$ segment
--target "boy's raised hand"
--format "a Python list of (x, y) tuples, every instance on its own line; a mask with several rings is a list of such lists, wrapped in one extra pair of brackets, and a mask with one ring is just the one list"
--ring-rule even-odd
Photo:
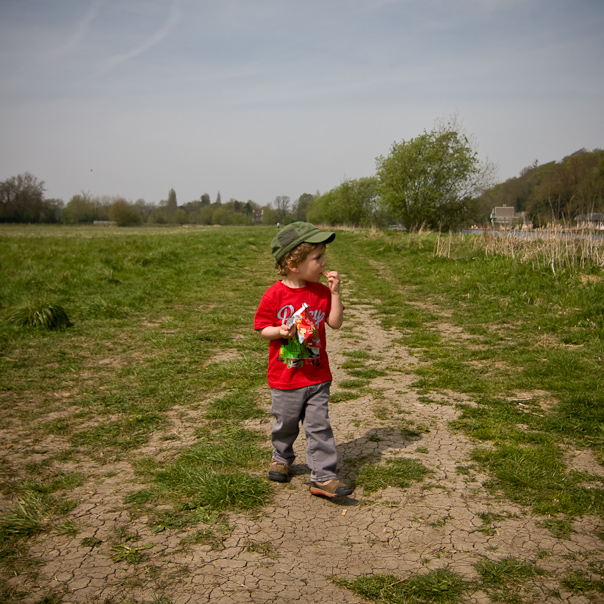
[(338, 294), (340, 289), (340, 277), (338, 271), (325, 271), (325, 275), (328, 281), (328, 286), (332, 293), (333, 294)]

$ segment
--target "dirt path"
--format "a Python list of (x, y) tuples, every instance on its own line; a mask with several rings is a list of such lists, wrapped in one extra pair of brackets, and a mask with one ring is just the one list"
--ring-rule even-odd
[[(355, 331), (329, 332), (335, 386), (350, 377), (341, 368), (347, 351), (366, 350), (372, 358), (366, 365), (389, 369), (386, 376), (371, 380), (371, 392), (356, 399), (332, 404), (331, 415), (340, 453), (342, 478), (353, 479), (360, 460), (376, 462), (392, 456), (416, 459), (435, 473), (405, 490), (391, 488), (366, 496), (360, 487), (351, 497), (335, 503), (308, 494), (309, 471), (304, 462), (304, 439), (297, 442), (298, 461), (290, 484), (275, 484), (273, 502), (256, 514), (231, 515), (223, 543), (185, 543), (182, 539), (197, 529), (151, 533), (145, 517), (132, 521), (123, 504), (123, 496), (137, 486), (129, 463), (104, 465), (92, 489), (89, 484), (79, 489), (80, 505), (70, 514), (80, 530), (76, 536), (56, 535), (39, 540), (30, 551), (44, 561), (35, 588), (26, 602), (39, 602), (42, 595), (54, 590), (61, 602), (161, 602), (160, 596), (173, 604), (301, 603), (359, 603), (365, 601), (330, 581), (329, 576), (349, 578), (372, 573), (392, 574), (402, 579), (427, 569), (447, 568), (469, 579), (477, 578), (473, 565), (484, 556), (497, 561), (512, 555), (522, 560), (537, 560), (540, 567), (554, 574), (534, 580), (523, 601), (586, 604), (591, 600), (562, 590), (558, 579), (577, 560), (603, 560), (603, 542), (594, 535), (595, 525), (588, 520), (576, 524), (569, 540), (557, 539), (526, 510), (489, 495), (482, 485), (487, 476), (457, 469), (468, 466), (473, 444), (461, 435), (453, 434), (447, 424), (456, 417), (455, 403), (462, 398), (424, 402), (412, 387), (414, 358), (404, 348), (392, 342), (397, 335), (380, 329), (370, 306), (350, 305), (346, 321)], [(195, 415), (179, 409), (173, 413), (173, 432), (180, 437), (176, 442), (154, 439), (144, 452), (162, 457), (172, 448), (190, 444), (196, 423)], [(112, 545), (117, 532), (139, 536), (131, 545), (147, 557), (138, 565), (112, 561)], [(467, 596), (466, 602), (490, 603), (487, 593), (476, 592)], [(400, 428), (402, 421), (420, 428), (420, 436), (410, 436)], [(264, 419), (251, 425), (269, 434), (270, 422)]]

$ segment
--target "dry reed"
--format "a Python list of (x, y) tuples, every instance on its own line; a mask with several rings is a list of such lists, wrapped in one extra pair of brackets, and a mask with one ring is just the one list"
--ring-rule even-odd
[(590, 266), (604, 267), (604, 237), (600, 234), (593, 231), (566, 231), (561, 228), (554, 227), (537, 231), (487, 231), (480, 237), (475, 237), (475, 245), (483, 249), (485, 255), (503, 255), (511, 257), (523, 263), (530, 262), (535, 270), (545, 269), (551, 270), (553, 274), (563, 270), (575, 271), (584, 269)]

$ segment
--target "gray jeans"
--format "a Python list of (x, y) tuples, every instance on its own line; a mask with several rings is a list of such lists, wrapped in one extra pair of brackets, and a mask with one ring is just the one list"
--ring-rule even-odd
[(274, 447), (273, 459), (291, 466), (295, 458), (293, 445), (299, 433), (299, 425), (301, 421), (306, 437), (306, 460), (311, 472), (311, 481), (323, 482), (335, 478), (338, 459), (334, 437), (328, 414), (328, 405), (331, 381), (293, 390), (271, 389), (272, 399), (271, 414), (275, 417), (270, 438)]

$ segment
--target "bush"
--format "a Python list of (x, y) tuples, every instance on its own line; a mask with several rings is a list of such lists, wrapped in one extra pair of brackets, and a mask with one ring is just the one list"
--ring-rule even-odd
[(110, 219), (116, 222), (120, 226), (136, 226), (142, 222), (141, 216), (137, 208), (123, 199), (118, 199), (109, 207), (109, 215)]

